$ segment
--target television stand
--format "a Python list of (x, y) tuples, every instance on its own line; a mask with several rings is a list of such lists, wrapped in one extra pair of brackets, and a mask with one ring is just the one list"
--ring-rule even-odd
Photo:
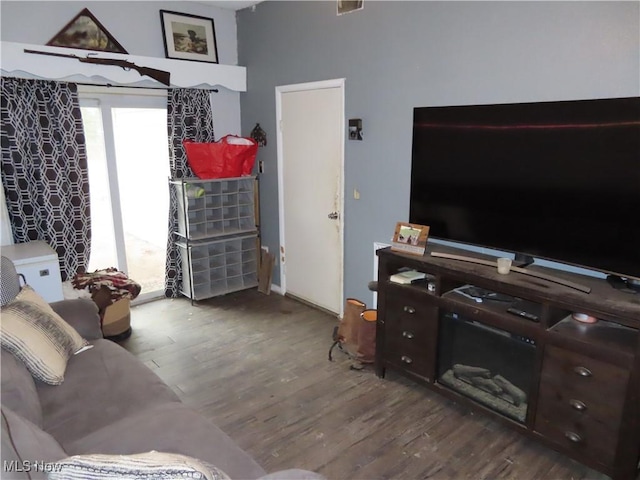
[[(545, 280), (565, 286), (586, 293), (590, 293), (591, 289), (590, 287), (556, 276), (515, 266), (511, 266), (511, 271)], [(438, 252), (431, 252), (431, 256), (473, 263), (490, 266), (497, 267), (496, 260), (490, 260), (454, 254)]]
[[(381, 379), (390, 370), (411, 379), (427, 388), (475, 411), (483, 413), (533, 439), (617, 480), (636, 480), (640, 456), (640, 304), (635, 296), (612, 289), (605, 280), (566, 272), (557, 272), (541, 267), (530, 267), (537, 275), (517, 274), (502, 275), (497, 272), (495, 258), (481, 255), (468, 257), (465, 251), (439, 245), (428, 246), (426, 255), (418, 256), (393, 251), (389, 248), (378, 250), (378, 308), (375, 371)], [(424, 273), (432, 279), (426, 284), (395, 284), (389, 278), (406, 267)], [(513, 303), (487, 298), (472, 298), (459, 292), (469, 292), (469, 287), (514, 299)], [(573, 313), (582, 313), (599, 319), (596, 323), (586, 324), (574, 319)], [(535, 313), (535, 321), (510, 312), (509, 308)], [(591, 292), (566, 287), (567, 282), (581, 286)], [(547, 281), (546, 276), (557, 276), (563, 283)]]

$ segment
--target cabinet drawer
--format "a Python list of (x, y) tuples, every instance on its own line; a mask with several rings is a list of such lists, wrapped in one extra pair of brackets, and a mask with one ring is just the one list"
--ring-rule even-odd
[(602, 392), (605, 400), (598, 400), (582, 396), (579, 392), (569, 386), (562, 386), (552, 382), (548, 382), (543, 379), (540, 384), (539, 395), (539, 410), (538, 415), (547, 416), (553, 415), (577, 421), (596, 423), (612, 431), (617, 430), (621, 422), (621, 415), (624, 398), (611, 398), (611, 402), (606, 401), (608, 397), (606, 392)]
[(397, 335), (391, 336), (387, 335), (385, 338), (385, 358), (386, 362), (399, 368), (416, 374), (424, 378), (433, 379), (433, 352), (424, 340), (420, 341), (414, 338), (410, 340)]
[(596, 403), (605, 403), (615, 410), (621, 410), (625, 398), (629, 376), (629, 371), (619, 366), (595, 359), (582, 354), (547, 344), (545, 350), (541, 382), (555, 385), (561, 388), (565, 393), (581, 400)]
[(401, 336), (408, 340), (415, 339), (419, 341), (429, 335), (433, 327), (431, 319), (425, 315), (419, 316), (405, 312), (401, 313), (387, 312), (385, 324), (385, 329), (388, 335), (394, 335)]
[(429, 305), (425, 305), (408, 296), (404, 296), (388, 300), (385, 318), (385, 332), (388, 337), (398, 337), (405, 340), (409, 345), (417, 343), (423, 343), (425, 339), (436, 335), (437, 321), (437, 311), (436, 307)]
[(384, 352), (385, 361), (396, 367), (415, 374), (433, 381), (437, 336), (437, 307), (427, 304), (428, 300), (418, 293), (404, 291), (400, 288), (394, 289), (394, 295), (388, 297), (384, 327), (385, 331)]
[(389, 286), (389, 292), (387, 296), (386, 313), (386, 321), (387, 327), (394, 328), (403, 328), (407, 327), (416, 328), (420, 328), (420, 324), (424, 325), (424, 321), (435, 317), (434, 308), (429, 302), (430, 299), (427, 294), (421, 294), (411, 291), (404, 290), (400, 287)]
[(588, 415), (581, 415), (568, 407), (557, 402), (551, 401), (547, 398), (539, 400), (535, 425), (535, 431), (557, 444), (580, 454), (589, 456), (604, 464), (613, 464), (617, 447), (617, 425), (610, 425)]
[(573, 352), (550, 345), (546, 347), (540, 384), (538, 405), (535, 424), (535, 430), (561, 446), (596, 458), (603, 463), (610, 464), (614, 461), (622, 412), (629, 373), (620, 367)]

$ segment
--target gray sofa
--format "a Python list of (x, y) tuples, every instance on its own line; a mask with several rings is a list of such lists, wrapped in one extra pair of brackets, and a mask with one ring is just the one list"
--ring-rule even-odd
[[(33, 378), (23, 363), (3, 348), (1, 354), (2, 443), (2, 478), (45, 478), (46, 474), (37, 466), (73, 455), (96, 453), (105, 454), (132, 454), (153, 451), (177, 453), (197, 458), (216, 466), (233, 479), (319, 479), (324, 478), (309, 471), (292, 469), (268, 474), (228, 436), (209, 421), (182, 403), (176, 395), (158, 376), (131, 354), (117, 344), (102, 338), (96, 305), (85, 298), (51, 304), (54, 310), (92, 344), (93, 348), (69, 358), (62, 385), (49, 385)], [(4, 280), (1, 289), (6, 287)]]

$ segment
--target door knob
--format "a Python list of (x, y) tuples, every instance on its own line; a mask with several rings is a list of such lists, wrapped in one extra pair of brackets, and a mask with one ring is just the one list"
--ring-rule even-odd
[(334, 220), (339, 218), (339, 216), (338, 212), (332, 212), (328, 214), (328, 218)]

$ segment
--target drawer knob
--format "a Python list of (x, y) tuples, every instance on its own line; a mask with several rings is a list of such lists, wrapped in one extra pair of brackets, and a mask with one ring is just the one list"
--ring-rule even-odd
[(412, 332), (408, 331), (403, 331), (402, 334), (403, 337), (408, 339), (412, 339), (414, 338), (414, 334)]
[(404, 306), (403, 308), (404, 312), (411, 314), (415, 313), (415, 308), (410, 306)]
[(582, 366), (577, 366), (573, 368), (573, 371), (578, 375), (584, 377), (590, 377), (592, 376), (592, 372), (587, 368)]
[(570, 441), (574, 443), (578, 443), (582, 442), (582, 437), (578, 434), (574, 432), (568, 431), (566, 432), (565, 433), (565, 437)]
[(584, 412), (587, 408), (586, 404), (581, 401), (575, 399), (571, 399), (569, 402), (570, 406), (574, 409), (580, 412)]
[(406, 356), (402, 356), (401, 359), (401, 361), (407, 364), (411, 364), (413, 361), (410, 357)]

